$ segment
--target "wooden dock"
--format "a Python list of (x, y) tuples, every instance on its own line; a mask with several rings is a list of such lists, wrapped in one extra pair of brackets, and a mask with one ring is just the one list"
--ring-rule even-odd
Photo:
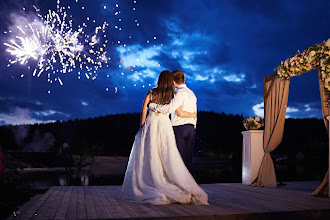
[(288, 182), (287, 185), (275, 188), (263, 188), (251, 187), (237, 183), (204, 184), (200, 186), (208, 193), (210, 205), (206, 206), (186, 205), (179, 204), (163, 205), (153, 205), (122, 201), (120, 197), (121, 186), (55, 186), (48, 190), (45, 194), (36, 196), (15, 212), (15, 214), (8, 219), (172, 219), (236, 219), (308, 219), (330, 219), (330, 198), (317, 198), (306, 194), (311, 192), (318, 186), (319, 182), (313, 181), (307, 182)]

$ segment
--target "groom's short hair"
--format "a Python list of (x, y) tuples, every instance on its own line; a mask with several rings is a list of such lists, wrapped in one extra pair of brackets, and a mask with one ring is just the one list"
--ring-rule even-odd
[(176, 82), (174, 83), (180, 84), (184, 84), (185, 82), (185, 73), (184, 75), (183, 71), (179, 70), (174, 70), (173, 72), (172, 70), (173, 80)]

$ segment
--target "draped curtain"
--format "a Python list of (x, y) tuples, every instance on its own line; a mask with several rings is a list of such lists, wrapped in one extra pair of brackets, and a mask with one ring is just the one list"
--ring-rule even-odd
[[(327, 103), (327, 97), (324, 90), (324, 86), (320, 79), (320, 70), (319, 73), (319, 86), (321, 101), (322, 110), (323, 118), (328, 134), (329, 137), (329, 121), (325, 117), (330, 115), (330, 109)], [(317, 189), (313, 192), (312, 191), (312, 195), (328, 195), (329, 187), (329, 182), (328, 184), (329, 178), (329, 170), (328, 170), (322, 182)]]
[[(274, 73), (263, 78), (264, 93), (264, 117), (265, 123), (263, 148), (265, 153), (256, 179), (252, 182), (251, 186), (277, 187), (277, 184), (274, 166), (270, 153), (277, 148), (277, 146), (281, 143), (283, 135), (286, 109), (288, 98), (289, 86), (290, 80), (282, 80)], [(329, 136), (329, 122), (325, 117), (330, 115), (330, 107), (327, 102), (327, 96), (324, 89), (324, 86), (320, 79), (320, 71), (319, 74), (319, 87), (321, 100), (323, 119)], [(329, 196), (329, 170), (328, 170), (322, 182), (315, 191), (310, 194), (313, 195)]]
[(274, 166), (270, 153), (281, 143), (283, 135), (286, 109), (288, 98), (289, 86), (290, 80), (282, 80), (275, 75), (276, 74), (272, 74), (264, 78), (264, 118), (265, 122), (264, 135), (264, 140), (263, 147), (265, 152), (258, 174), (257, 178), (252, 182), (251, 186), (276, 187), (277, 184)]

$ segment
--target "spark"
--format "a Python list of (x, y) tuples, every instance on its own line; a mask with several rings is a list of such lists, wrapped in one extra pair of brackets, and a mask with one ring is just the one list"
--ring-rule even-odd
[[(63, 74), (71, 72), (75, 69), (80, 69), (80, 71), (86, 71), (85, 77), (95, 79), (97, 75), (96, 70), (102, 67), (102, 63), (107, 63), (106, 50), (105, 50), (108, 41), (99, 36), (100, 33), (104, 33), (109, 24), (105, 22), (100, 26), (96, 27), (94, 32), (90, 36), (85, 34), (84, 28), (88, 25), (84, 23), (74, 30), (73, 25), (73, 21), (68, 18), (68, 14), (58, 5), (57, 12), (49, 10), (45, 16), (38, 14), (38, 18), (31, 23), (15, 26), (18, 30), (18, 34), (10, 39), (9, 41), (4, 43), (8, 52), (16, 58), (9, 61), (8, 67), (16, 63), (23, 65), (36, 61), (36, 67), (33, 71), (33, 76), (39, 77), (43, 73), (51, 72), (54, 74), (62, 73)], [(48, 74), (48, 82), (58, 81), (62, 86), (63, 83), (59, 76)], [(33, 6), (36, 12), (41, 11), (35, 6)], [(87, 76), (87, 73), (93, 72), (94, 75)], [(91, 20), (88, 16), (86, 20)], [(27, 68), (30, 69), (30, 63)], [(103, 34), (104, 38), (107, 36)]]

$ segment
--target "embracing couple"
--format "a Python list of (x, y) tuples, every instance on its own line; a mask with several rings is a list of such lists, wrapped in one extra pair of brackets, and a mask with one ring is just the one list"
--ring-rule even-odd
[[(179, 70), (171, 72), (166, 70), (161, 72), (158, 78), (157, 87), (149, 90), (144, 100), (141, 115), (141, 128), (136, 134), (134, 143), (131, 151), (122, 189), (122, 195), (123, 199), (133, 201), (160, 205), (174, 203), (204, 205), (208, 205), (208, 196), (197, 184), (187, 168), (191, 168), (192, 162), (192, 148), (195, 138), (196, 117), (197, 107), (196, 105), (197, 101), (195, 94), (185, 85), (185, 76), (183, 72)], [(172, 111), (172, 122), (170, 121), (169, 115)], [(149, 113), (147, 118), (147, 112), (149, 106)]]

